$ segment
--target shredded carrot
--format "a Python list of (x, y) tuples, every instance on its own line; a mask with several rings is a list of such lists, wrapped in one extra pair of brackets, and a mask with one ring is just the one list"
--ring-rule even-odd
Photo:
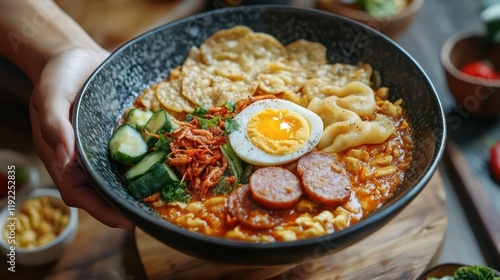
[(194, 193), (199, 193), (202, 198), (206, 195), (210, 188), (214, 186), (219, 181), (223, 174), (224, 169), (228, 166), (223, 164), (225, 161), (220, 148), (227, 140), (226, 135), (215, 135), (209, 130), (203, 130), (189, 123), (166, 136), (174, 139), (170, 144), (171, 152), (168, 157), (167, 161), (169, 165), (175, 167), (182, 175), (182, 181), (190, 181), (189, 190)]

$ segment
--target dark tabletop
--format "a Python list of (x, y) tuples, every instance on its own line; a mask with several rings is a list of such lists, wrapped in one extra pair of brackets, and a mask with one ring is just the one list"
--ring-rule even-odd
[[(489, 199), (490, 211), (496, 211), (496, 218), (500, 213), (500, 185), (492, 179), (489, 169), (489, 152), (492, 145), (500, 140), (500, 122), (498, 118), (483, 119), (461, 114), (447, 86), (444, 73), (440, 60), (440, 50), (447, 38), (460, 31), (483, 31), (484, 27), (479, 17), (479, 1), (463, 0), (427, 0), (415, 19), (415, 21), (408, 30), (398, 41), (420, 64), (431, 80), (440, 97), (447, 116), (448, 134), (448, 140), (457, 148), (452, 151), (456, 153), (461, 153), (460, 157), (465, 160), (464, 168), (455, 171), (459, 178), (466, 171), (476, 178), (471, 182), (466, 182), (471, 189), (484, 192)], [(453, 186), (448, 190), (455, 193), (449, 193), (452, 197), (456, 195), (461, 196), (468, 189), (458, 186), (464, 183), (456, 178), (449, 178)], [(476, 207), (470, 201), (462, 199), (462, 207), (466, 214)], [(469, 217), (470, 228), (478, 227), (478, 217)], [(480, 245), (487, 238), (476, 231), (476, 238)], [(500, 260), (489, 260), (490, 265), (499, 266)], [(483, 244), (483, 251), (493, 247)], [(500, 220), (488, 221), (488, 223), (500, 223)], [(458, 165), (452, 162), (451, 167), (456, 169)], [(500, 246), (500, 241), (496, 239), (496, 248)], [(451, 159), (457, 159), (453, 155)]]

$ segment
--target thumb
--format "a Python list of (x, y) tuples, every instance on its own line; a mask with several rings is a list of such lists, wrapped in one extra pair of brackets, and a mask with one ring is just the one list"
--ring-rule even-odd
[(72, 126), (69, 118), (71, 103), (67, 98), (68, 92), (61, 92), (62, 89), (55, 88), (43, 85), (38, 85), (34, 91), (32, 97), (34, 106), (38, 115), (39, 125), (44, 142), (55, 152), (56, 160), (64, 167), (74, 158), (74, 135)]
[(57, 161), (64, 167), (70, 163), (74, 156), (74, 148), (75, 150), (73, 128), (69, 119), (69, 112), (71, 105), (57, 97), (57, 94), (53, 94), (42, 101), (44, 94), (38, 93), (33, 93), (33, 104), (37, 115), (38, 123), (43, 140), (54, 152)]
[(76, 96), (87, 78), (100, 63), (107, 56), (107, 52), (100, 50), (91, 51), (79, 49), (61, 53), (52, 57), (45, 66), (35, 86), (32, 98), (34, 106), (38, 114), (39, 125), (44, 142), (55, 152), (56, 159), (63, 167), (75, 159), (75, 138), (70, 118), (71, 109)]

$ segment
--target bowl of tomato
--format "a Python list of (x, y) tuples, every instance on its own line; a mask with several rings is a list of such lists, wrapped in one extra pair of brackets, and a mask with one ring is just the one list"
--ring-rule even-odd
[(450, 37), (443, 46), (441, 52), (441, 62), (446, 76), (446, 80), (450, 91), (461, 108), (472, 115), (482, 117), (495, 117), (500, 115), (500, 43), (487, 43), (482, 33), (476, 32), (462, 31)]

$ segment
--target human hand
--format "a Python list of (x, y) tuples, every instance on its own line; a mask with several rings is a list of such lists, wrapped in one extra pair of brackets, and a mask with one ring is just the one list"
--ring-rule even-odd
[(86, 80), (91, 74), (110, 53), (100, 48), (72, 48), (60, 52), (52, 56), (45, 65), (38, 80), (35, 84), (30, 103), (30, 113), (32, 125), (34, 145), (38, 155), (43, 162), (66, 204), (70, 206), (80, 208), (86, 211), (95, 218), (108, 226), (131, 229), (135, 226), (120, 212), (108, 204), (91, 185), (87, 176), (79, 165), (75, 150), (75, 137), (70, 119), (73, 103), (78, 93)]

